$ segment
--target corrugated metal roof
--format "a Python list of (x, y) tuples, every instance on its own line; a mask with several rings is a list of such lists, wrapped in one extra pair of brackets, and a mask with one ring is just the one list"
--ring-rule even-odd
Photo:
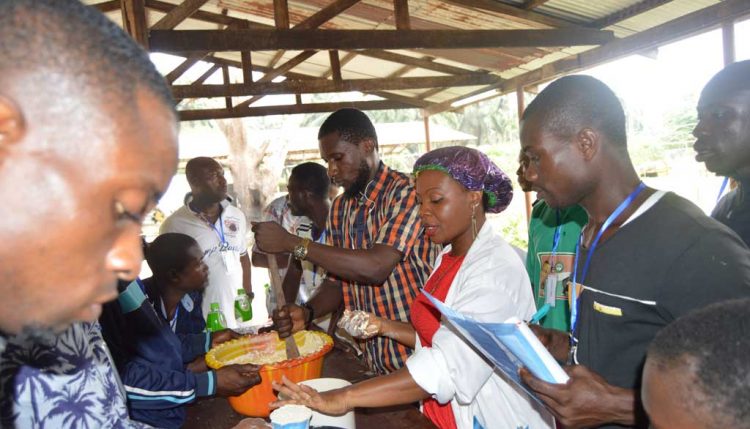
[[(487, 70), (507, 79), (545, 66), (557, 60), (568, 58), (593, 47), (482, 49), (463, 50), (459, 49), (399, 51), (392, 52), (410, 57), (430, 60), (469, 71)], [(409, 0), (409, 8), (411, 29), (541, 29), (550, 27), (526, 18), (478, 8), (466, 7), (466, 0)], [(555, 18), (566, 21), (571, 25), (588, 26), (644, 1), (640, 0), (550, 0), (532, 11), (538, 16)], [(626, 37), (720, 2), (719, 0), (671, 0), (662, 5), (608, 26), (619, 37)], [(395, 29), (393, 0), (363, 0), (322, 25), (322, 29)], [(402, 64), (357, 54), (353, 59), (342, 66), (343, 79), (359, 79), (393, 77), (421, 77), (444, 75), (439, 72), (419, 67), (406, 67)], [(271, 26), (274, 22), (272, 0), (209, 0), (200, 10)], [(292, 27), (330, 4), (331, 0), (288, 0), (290, 20)], [(482, 88), (480, 87), (459, 87), (436, 91), (424, 89), (392, 92), (398, 95), (417, 98), (429, 91), (428, 103), (440, 103)], [(330, 62), (327, 52), (320, 52), (294, 68), (290, 72), (311, 77), (319, 77), (330, 74)], [(221, 27), (215, 23), (189, 18), (179, 25), (177, 29), (216, 29)], [(253, 52), (253, 65), (269, 68), (276, 52)], [(241, 56), (236, 52), (220, 52), (216, 56), (239, 64)], [(523, 0), (490, 0), (501, 6), (522, 6)], [(151, 25), (163, 16), (164, 12), (149, 9), (148, 21)], [(274, 66), (282, 65), (300, 52), (286, 52)], [(175, 83), (182, 84), (189, 83), (197, 77), (194, 71), (182, 77)], [(108, 14), (116, 23), (121, 24), (120, 11), (113, 11)], [(182, 0), (162, 0), (159, 4), (178, 5)], [(344, 58), (349, 52), (340, 51), (340, 58)], [(198, 76), (209, 67), (204, 64)], [(102, 0), (85, 0), (92, 4)]]

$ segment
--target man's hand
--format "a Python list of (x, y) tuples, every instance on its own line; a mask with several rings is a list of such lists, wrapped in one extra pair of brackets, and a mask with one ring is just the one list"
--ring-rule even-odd
[(261, 383), (261, 378), (258, 372), (260, 367), (256, 365), (246, 364), (241, 365), (228, 365), (216, 370), (216, 384), (217, 382), (216, 393), (217, 396), (236, 396), (240, 395), (250, 388)]
[(295, 332), (305, 329), (307, 317), (307, 311), (305, 308), (292, 304), (287, 304), (280, 310), (274, 310), (272, 317), (274, 327), (278, 332), (279, 338), (285, 338)]
[(251, 222), (252, 226), (251, 229), (255, 236), (255, 240), (258, 248), (264, 252), (272, 254), (283, 253), (290, 253), (300, 240), (300, 238), (286, 231), (282, 226), (275, 222)]
[(599, 375), (580, 365), (564, 367), (570, 378), (566, 384), (553, 384), (545, 382), (533, 376), (527, 369), (523, 368), (520, 373), (522, 379), (537, 395), (547, 406), (561, 423), (567, 428), (580, 428), (593, 427), (608, 423), (632, 426), (635, 422), (635, 405), (636, 400), (634, 391), (613, 386), (609, 384)]
[(527, 325), (557, 361), (562, 362), (566, 362), (570, 348), (570, 338), (567, 333), (558, 330), (545, 328), (532, 324)]
[(204, 354), (191, 362), (185, 367), (193, 373), (199, 373), (208, 371), (209, 369), (205, 361)]
[(284, 376), (282, 376), (282, 383), (273, 382), (272, 385), (275, 390), (279, 391), (279, 395), (289, 399), (279, 400), (275, 401), (269, 404), (272, 408), (278, 408), (284, 405), (291, 404), (303, 405), (327, 415), (342, 415), (351, 410), (346, 401), (346, 388), (329, 391), (320, 393), (308, 386), (295, 384)]
[(230, 340), (236, 339), (241, 337), (242, 335), (230, 329), (223, 329), (225, 330), (216, 331), (211, 334), (211, 349), (221, 344)]

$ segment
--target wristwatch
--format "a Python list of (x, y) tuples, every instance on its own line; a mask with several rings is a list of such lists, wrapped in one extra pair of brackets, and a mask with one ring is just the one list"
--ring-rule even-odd
[(294, 258), (300, 261), (306, 259), (308, 251), (308, 247), (310, 243), (310, 240), (306, 238), (302, 238), (302, 241), (293, 248), (292, 254)]
[(314, 311), (312, 307), (307, 303), (303, 303), (302, 306), (307, 312), (305, 323), (305, 328), (309, 327), (314, 319)]

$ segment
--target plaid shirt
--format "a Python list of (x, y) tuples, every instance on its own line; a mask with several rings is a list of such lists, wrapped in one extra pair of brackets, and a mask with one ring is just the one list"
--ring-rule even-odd
[[(409, 321), (410, 306), (418, 291), (426, 282), (439, 249), (424, 236), (414, 189), (407, 175), (390, 169), (381, 162), (373, 179), (359, 198), (347, 198), (343, 195), (334, 200), (328, 220), (328, 245), (351, 249), (368, 249), (377, 244), (389, 245), (404, 255), (383, 285), (367, 285), (337, 278), (329, 273), (329, 278), (342, 284), (346, 309), (363, 310), (391, 320)], [(410, 353), (409, 349), (386, 337), (376, 337), (364, 343), (365, 357), (371, 369), (382, 374), (401, 368)]]

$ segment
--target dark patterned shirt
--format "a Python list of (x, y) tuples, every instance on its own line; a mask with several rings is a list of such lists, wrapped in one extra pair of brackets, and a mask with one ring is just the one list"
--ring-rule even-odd
[(110, 358), (108, 349), (102, 337), (98, 324), (76, 323), (58, 336), (49, 338), (45, 341), (28, 341), (15, 337), (9, 338), (0, 359), (0, 427), (52, 429), (67, 428), (149, 428), (150, 426), (130, 420), (126, 404), (125, 393)]
[[(415, 191), (407, 175), (393, 170), (380, 163), (374, 178), (367, 186), (360, 198), (348, 198), (343, 195), (334, 200), (328, 219), (329, 245), (351, 249), (368, 249), (377, 244), (388, 245), (402, 253), (402, 258), (383, 285), (367, 285), (341, 279), (329, 274), (329, 278), (342, 283), (346, 308), (350, 310), (361, 310), (373, 313), (380, 317), (408, 322), (411, 302), (426, 281), (438, 251), (438, 247), (430, 243), (423, 233)], [(407, 348), (386, 337), (376, 337), (364, 343), (365, 357), (371, 369), (381, 374), (390, 372), (402, 367), (409, 353)]]

